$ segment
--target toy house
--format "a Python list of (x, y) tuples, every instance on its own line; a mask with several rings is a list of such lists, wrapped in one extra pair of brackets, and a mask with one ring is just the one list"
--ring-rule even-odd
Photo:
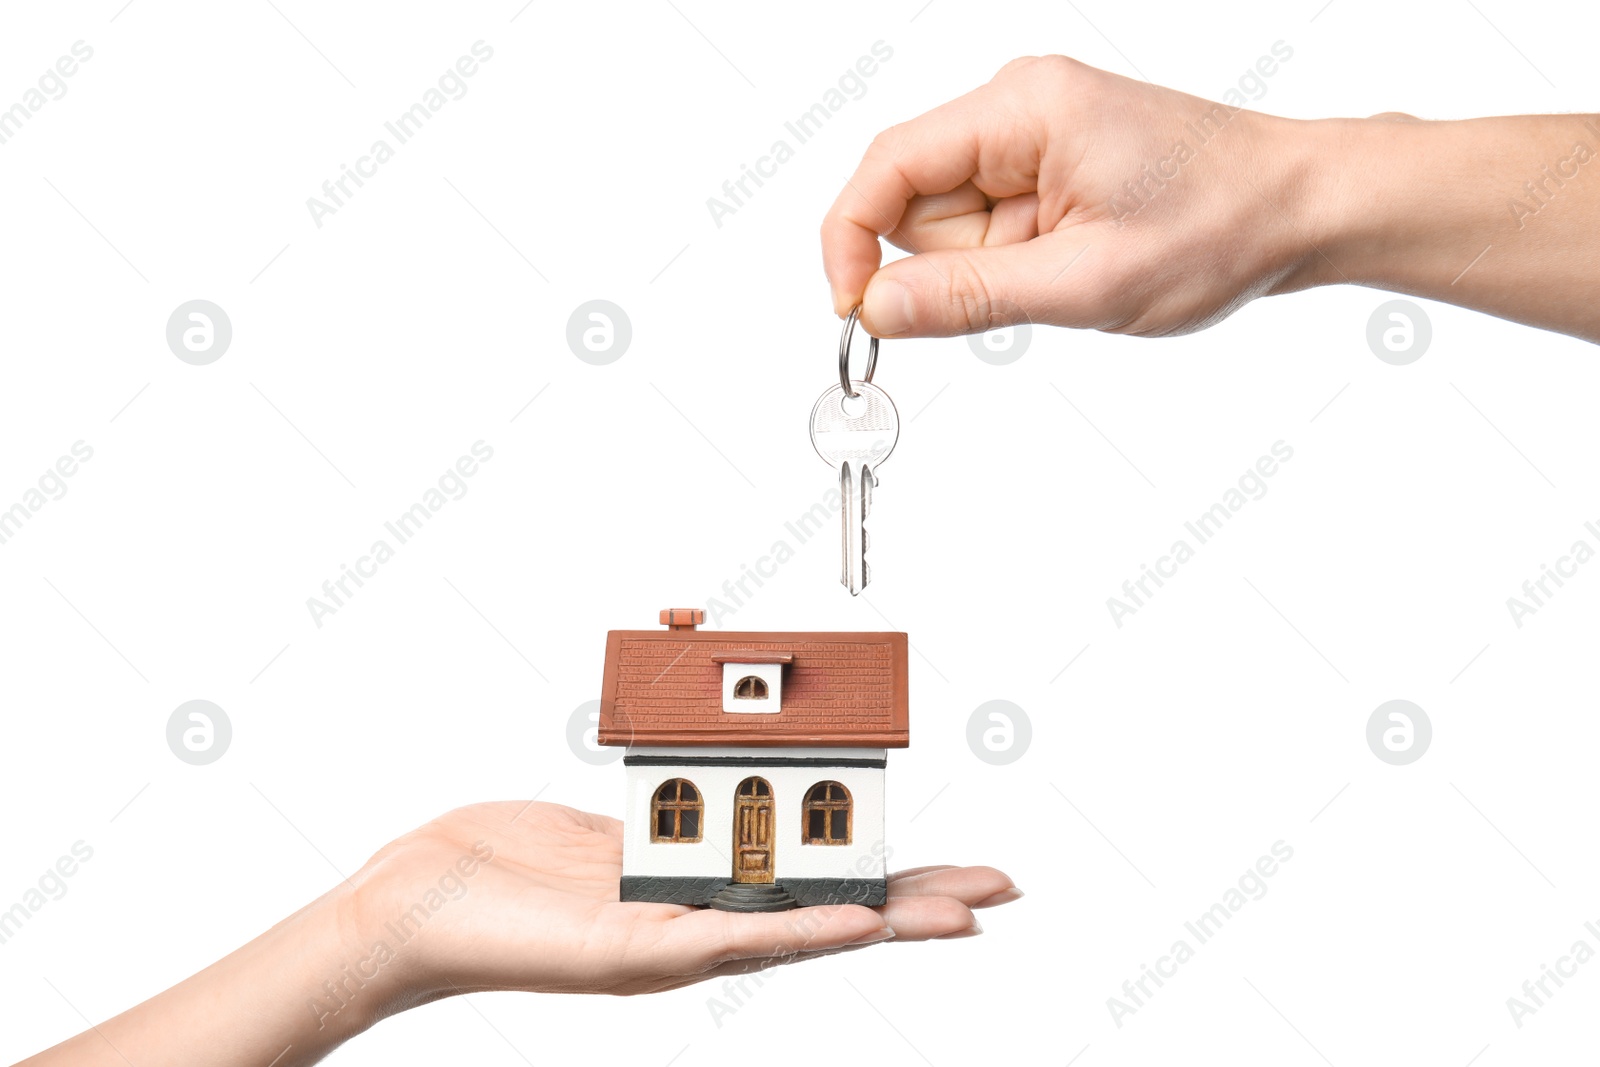
[(887, 749), (908, 746), (907, 636), (902, 633), (774, 633), (701, 631), (702, 609), (666, 609), (659, 614), (665, 629), (609, 632), (597, 742), (623, 747), (627, 788), (621, 900), (700, 905), (731, 911), (767, 911), (835, 903), (880, 905), (886, 902), (885, 781)]

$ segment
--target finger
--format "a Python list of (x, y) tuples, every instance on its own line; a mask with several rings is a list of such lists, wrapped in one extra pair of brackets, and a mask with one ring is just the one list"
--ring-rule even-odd
[(1038, 195), (1032, 192), (996, 200), (986, 196), (969, 182), (947, 194), (914, 197), (909, 203), (897, 227), (886, 236), (892, 244), (914, 254), (940, 249), (980, 247), (1016, 243), (1034, 238), (1038, 232)]
[(989, 226), (984, 243), (989, 246), (1019, 243), (1030, 240), (1039, 235), (1039, 219), (1040, 201), (1037, 192), (1030, 192), (998, 200), (991, 209)]
[(952, 336), (1025, 322), (1105, 329), (1119, 324), (1123, 314), (1116, 294), (1108, 292), (1103, 272), (1106, 253), (1096, 256), (1090, 249), (1105, 240), (1082, 225), (1066, 227), (1016, 245), (930, 251), (891, 263), (874, 274), (866, 288), (861, 323), (872, 334), (879, 337)]
[[(993, 867), (977, 866), (973, 867), (927, 868), (916, 872), (904, 872), (890, 881), (889, 895), (891, 900), (933, 896), (953, 898), (969, 906), (976, 906), (1008, 891), (1020, 895), (1009, 876)], [(996, 900), (996, 904), (1005, 902)]]
[(895, 931), (894, 942), (910, 942), (957, 936), (969, 936), (982, 931), (967, 904), (952, 897), (930, 896), (892, 897), (881, 910), (884, 919)]
[(824, 220), (821, 231), (825, 272), (830, 282), (836, 312), (842, 317), (859, 301), (881, 259), (880, 236), (895, 230), (913, 197), (949, 193), (970, 180), (985, 194), (996, 197), (1014, 196), (1035, 189), (1038, 148), (1029, 130), (1006, 130), (1006, 149), (986, 154), (983, 150), (984, 129), (996, 122), (995, 88), (985, 86), (876, 136)]
[(897, 881), (913, 877), (922, 873), (957, 869), (955, 865), (944, 864), (946, 865), (932, 865), (909, 869), (889, 874), (889, 881), (891, 886)]
[(982, 245), (990, 223), (990, 200), (969, 180), (949, 192), (914, 196), (908, 202), (896, 226), (887, 236), (892, 243), (909, 251), (955, 247), (970, 247)]
[(1025, 894), (1019, 888), (1012, 886), (970, 904), (971, 909), (978, 910), (999, 906), (1022, 898)]
[(788, 955), (808, 950), (823, 950), (890, 938), (895, 934), (878, 911), (858, 905), (836, 905), (770, 913), (734, 913), (708, 909), (677, 917), (664, 924), (656, 948), (662, 954), (661, 969), (666, 973), (681, 974), (698, 973), (731, 960)]

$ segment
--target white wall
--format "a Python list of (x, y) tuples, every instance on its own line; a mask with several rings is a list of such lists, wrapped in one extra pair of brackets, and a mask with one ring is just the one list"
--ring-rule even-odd
[[(769, 782), (773, 790), (775, 825), (774, 868), (776, 878), (885, 877), (884, 848), (873, 849), (884, 841), (885, 771), (881, 768), (805, 766), (647, 766), (626, 766), (627, 800), (625, 819), (624, 873), (630, 875), (731, 876), (733, 811), (737, 787), (746, 777), (760, 776)], [(704, 802), (702, 841), (695, 843), (652, 843), (651, 838), (651, 798), (662, 783), (677, 776), (690, 780), (702, 794)], [(803, 799), (813, 785), (830, 780), (841, 782), (850, 790), (854, 804), (852, 842), (848, 845), (810, 845), (801, 843)], [(884, 759), (884, 749), (812, 749), (656, 748), (629, 748), (629, 755), (760, 756), (794, 756), (869, 759)]]

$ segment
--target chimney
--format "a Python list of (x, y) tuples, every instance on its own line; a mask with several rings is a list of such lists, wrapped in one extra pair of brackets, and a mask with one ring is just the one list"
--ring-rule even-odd
[(670, 608), (660, 610), (660, 622), (665, 625), (671, 630), (695, 630), (697, 626), (705, 622), (705, 614), (704, 609), (696, 608)]

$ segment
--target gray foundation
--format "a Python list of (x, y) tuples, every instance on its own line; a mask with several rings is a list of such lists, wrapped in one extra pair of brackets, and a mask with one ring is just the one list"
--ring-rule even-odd
[[(728, 877), (623, 875), (620, 884), (620, 900), (699, 906), (707, 905), (732, 880)], [(886, 879), (830, 878), (779, 878), (775, 884), (793, 898), (799, 907), (838, 904), (855, 904), (881, 907), (887, 901), (887, 883)]]

